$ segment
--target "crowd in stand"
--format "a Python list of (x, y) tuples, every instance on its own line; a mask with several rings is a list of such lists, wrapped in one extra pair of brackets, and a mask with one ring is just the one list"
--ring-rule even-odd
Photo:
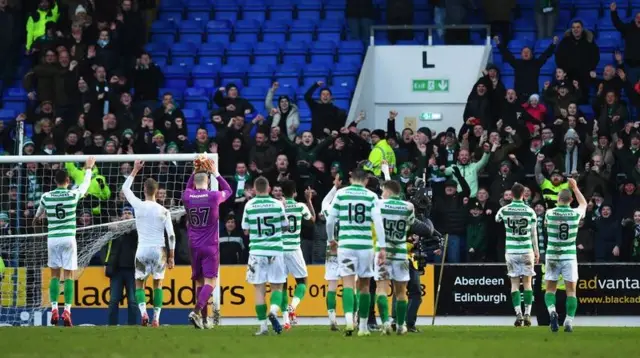
[[(494, 39), (503, 57), (515, 70), (515, 88), (504, 88), (498, 67), (489, 65), (471, 91), (462, 119), (440, 134), (423, 127), (415, 132), (396, 123), (397, 112), (390, 112), (386, 128), (370, 129), (358, 127), (365, 115), (348, 124), (346, 110), (333, 105), (331, 92), (321, 81), (310, 87), (304, 97), (311, 111), (311, 131), (299, 132), (300, 118), (296, 104), (289, 97), (279, 94), (277, 81), (265, 94), (267, 113), (258, 113), (233, 83), (216, 90), (212, 99), (216, 107), (208, 118), (217, 131), (214, 137), (203, 127), (190, 139), (184, 115), (171, 94), (164, 94), (160, 104), (157, 100), (164, 76), (149, 54), (140, 51), (146, 40), (145, 15), (129, 0), (110, 5), (95, 1), (58, 2), (41, 0), (26, 18), (31, 25), (26, 35), (26, 53), (35, 64), (23, 81), (30, 100), (29, 110), (10, 122), (0, 124), (0, 139), (7, 155), (23, 152), (25, 165), (0, 165), (0, 235), (43, 232), (43, 228), (30, 226), (41, 193), (52, 189), (52, 171), (65, 167), (76, 184), (83, 179), (77, 163), (29, 163), (29, 155), (177, 153), (209, 152), (219, 154), (219, 172), (230, 180), (235, 195), (222, 208), (221, 238), (222, 264), (239, 264), (246, 261), (248, 242), (238, 225), (243, 206), (254, 194), (251, 181), (261, 175), (269, 179), (274, 197), (282, 196), (279, 181), (296, 179), (300, 201), (308, 191), (316, 211), (338, 175), (345, 184), (351, 170), (360, 165), (380, 177), (383, 160), (390, 164), (393, 176), (410, 193), (417, 173), (426, 173), (434, 193), (432, 218), (438, 230), (449, 235), (448, 262), (485, 262), (504, 261), (504, 228), (493, 220), (499, 208), (512, 200), (510, 189), (515, 182), (526, 184), (525, 200), (541, 218), (554, 204), (558, 191), (567, 187), (566, 178), (575, 177), (589, 201), (589, 212), (577, 237), (580, 261), (640, 261), (640, 131), (640, 118), (630, 118), (629, 106), (640, 106), (640, 13), (629, 23), (622, 23), (613, 4), (610, 9), (612, 20), (626, 40), (624, 49), (601, 74), (594, 72), (600, 56), (593, 34), (577, 20), (536, 59), (531, 48), (523, 48), (519, 57), (512, 56), (501, 36)], [(131, 163), (98, 164), (87, 197), (81, 204), (80, 227), (117, 220), (132, 214), (119, 188), (131, 170)], [(157, 199), (168, 207), (177, 205), (191, 167), (184, 163), (167, 161), (147, 164), (145, 175), (156, 177), (162, 185)], [(323, 219), (303, 229), (303, 252), (308, 263), (323, 263), (326, 239)], [(557, 67), (554, 79), (539, 87), (540, 69), (554, 52)], [(34, 127), (34, 135), (19, 148), (15, 131), (18, 121)], [(188, 263), (185, 233), (179, 235), (177, 263)], [(0, 0), (0, 19), (12, 16), (6, 0)], [(539, 219), (540, 250), (543, 256), (546, 230)], [(595, 118), (586, 117), (579, 108), (586, 103), (593, 107)]]

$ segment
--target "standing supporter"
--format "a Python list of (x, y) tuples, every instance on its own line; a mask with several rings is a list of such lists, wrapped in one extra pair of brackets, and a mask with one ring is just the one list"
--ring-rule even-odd
[(276, 127), (280, 128), (280, 132), (286, 135), (290, 140), (294, 140), (295, 136), (300, 125), (300, 119), (297, 105), (293, 104), (290, 98), (285, 95), (279, 96), (277, 102), (277, 107), (273, 107), (273, 100), (275, 92), (279, 87), (279, 83), (275, 81), (269, 90), (265, 99), (265, 110), (273, 116), (272, 127)]
[(622, 35), (625, 41), (624, 54), (624, 59), (625, 69), (629, 78), (632, 83), (637, 83), (640, 79), (640, 12), (636, 12), (633, 20), (629, 23), (623, 23), (618, 14), (616, 1), (610, 4), (611, 18), (615, 27)]
[[(221, 87), (215, 92), (213, 100), (218, 107), (226, 109), (223, 113), (227, 118), (246, 115), (250, 113), (254, 113), (255, 109), (249, 101), (239, 96), (239, 91), (237, 86), (233, 83), (229, 83), (225, 87)], [(226, 93), (226, 97), (222, 94)]]
[(310, 87), (304, 95), (304, 99), (311, 111), (312, 119), (311, 131), (315, 138), (321, 138), (325, 136), (330, 135), (332, 131), (336, 131), (345, 125), (347, 115), (345, 111), (339, 108), (332, 103), (332, 94), (330, 89), (326, 87), (322, 87), (320, 94), (320, 100), (316, 102), (313, 98), (313, 95), (316, 90), (324, 85), (324, 81), (318, 81)]
[(484, 10), (486, 21), (491, 27), (491, 36), (495, 37), (499, 35), (503, 40), (507, 45), (511, 37), (512, 30), (511, 27), (511, 14), (516, 5), (516, 0), (483, 0), (482, 3)]
[(375, 9), (372, 0), (347, 0), (346, 3), (345, 13), (347, 20), (349, 31), (349, 35), (350, 39), (366, 42), (369, 40), (370, 32), (370, 28), (374, 22), (374, 11)]
[(558, 17), (560, 0), (536, 0), (534, 6), (535, 16), (535, 20), (537, 28), (537, 39), (551, 38), (553, 36)]
[(530, 96), (539, 92), (538, 83), (538, 79), (540, 75), (540, 69), (555, 52), (558, 41), (558, 37), (554, 37), (552, 42), (546, 50), (537, 58), (533, 58), (533, 50), (529, 47), (524, 47), (521, 51), (521, 58), (517, 60), (507, 48), (506, 43), (501, 42), (500, 38), (496, 36), (494, 40), (503, 57), (504, 61), (513, 67), (515, 75), (515, 80), (514, 84), (516, 92), (519, 98), (526, 99)]
[(26, 48), (27, 54), (31, 53), (33, 43), (46, 33), (46, 24), (50, 22), (57, 22), (60, 16), (58, 5), (57, 1), (45, 0), (40, 0), (36, 10), (30, 13), (27, 18), (26, 28), (27, 32), (26, 43)]
[[(594, 70), (600, 60), (600, 52), (599, 48), (595, 42), (595, 36), (593, 32), (585, 29), (581, 20), (572, 21), (571, 28), (564, 33), (564, 37), (560, 42), (555, 57), (557, 66), (565, 70), (571, 79), (576, 80), (579, 84), (579, 88), (589, 88), (590, 76), (590, 72)], [(588, 91), (584, 90), (581, 94), (581, 102), (586, 103), (588, 99)]]

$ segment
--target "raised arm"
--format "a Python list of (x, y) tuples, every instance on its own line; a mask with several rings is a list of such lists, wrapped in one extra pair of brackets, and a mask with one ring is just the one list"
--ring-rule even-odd
[(572, 178), (568, 178), (568, 183), (570, 188), (576, 197), (578, 204), (578, 208), (582, 213), (586, 212), (587, 207), (588, 205), (587, 201), (584, 196), (581, 192), (578, 186), (576, 181)]
[(316, 219), (316, 215), (314, 207), (312, 202), (313, 196), (313, 190), (309, 186), (305, 191), (305, 197), (306, 201), (305, 203), (305, 207), (303, 207), (303, 219), (315, 223)]
[(372, 219), (374, 226), (377, 239), (377, 243), (378, 247), (382, 250), (386, 248), (386, 240), (383, 221), (381, 211), (382, 202), (379, 200), (375, 200), (371, 215), (372, 215)]
[(77, 189), (78, 195), (78, 199), (84, 196), (87, 192), (89, 188), (91, 182), (92, 170), (96, 160), (94, 156), (88, 158), (85, 164), (85, 170), (84, 177), (82, 182)]
[(134, 209), (138, 208), (142, 201), (134, 195), (131, 189), (132, 184), (135, 177), (144, 164), (141, 160), (135, 160), (134, 167), (129, 177), (128, 177), (123, 185), (122, 190), (128, 202), (132, 205)]
[(538, 241), (537, 222), (536, 224), (537, 219), (535, 215), (535, 212), (531, 212), (534, 214), (534, 219), (532, 224), (531, 233), (531, 239), (533, 247), (534, 254), (536, 261), (536, 265), (539, 261), (540, 254), (539, 252)]
[(330, 208), (327, 209), (328, 213), (326, 215), (326, 223), (327, 241), (331, 246), (335, 246), (336, 239), (335, 236), (335, 227), (338, 222), (339, 213), (340, 207), (340, 203), (337, 197), (335, 200), (331, 201)]

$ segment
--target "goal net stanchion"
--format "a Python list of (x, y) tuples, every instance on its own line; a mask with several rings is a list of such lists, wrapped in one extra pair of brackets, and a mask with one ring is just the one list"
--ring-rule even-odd
[[(0, 254), (6, 267), (0, 274), (0, 325), (47, 325), (50, 305), (47, 259), (47, 220), (34, 225), (33, 218), (38, 208), (41, 195), (56, 188), (54, 177), (57, 169), (66, 169), (70, 176), (70, 188), (80, 185), (84, 176), (83, 166), (89, 155), (38, 155), (34, 156), (0, 156)], [(181, 196), (187, 181), (193, 170), (193, 162), (199, 154), (98, 155), (88, 192), (79, 202), (76, 213), (78, 269), (75, 279), (80, 277), (84, 268), (90, 265), (103, 265), (106, 254), (106, 244), (135, 229), (134, 219), (124, 220), (121, 212), (129, 205), (120, 189), (131, 171), (134, 160), (142, 160), (146, 164), (133, 183), (132, 190), (137, 197), (144, 198), (143, 183), (146, 178), (153, 178), (160, 184), (156, 200), (170, 211), (180, 245), (188, 245), (186, 233), (178, 223), (185, 212), (181, 202)], [(208, 154), (214, 161), (218, 162), (217, 154)], [(177, 258), (189, 261), (189, 257)], [(60, 302), (63, 293), (61, 285)]]

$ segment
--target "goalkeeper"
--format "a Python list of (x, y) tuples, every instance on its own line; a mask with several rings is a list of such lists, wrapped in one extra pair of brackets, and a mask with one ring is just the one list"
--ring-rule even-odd
[(47, 244), (48, 248), (48, 265), (51, 270), (51, 278), (49, 290), (52, 308), (51, 323), (55, 327), (59, 320), (58, 302), (61, 274), (64, 270), (64, 300), (65, 304), (62, 318), (65, 326), (72, 327), (71, 312), (71, 304), (74, 294), (74, 274), (77, 269), (76, 215), (78, 201), (85, 195), (89, 186), (93, 167), (95, 163), (95, 157), (89, 157), (85, 164), (85, 170), (84, 179), (79, 187), (74, 190), (68, 190), (70, 179), (66, 171), (60, 170), (55, 173), (55, 181), (57, 188), (42, 195), (39, 206), (33, 221), (34, 227), (45, 215), (48, 222)]

